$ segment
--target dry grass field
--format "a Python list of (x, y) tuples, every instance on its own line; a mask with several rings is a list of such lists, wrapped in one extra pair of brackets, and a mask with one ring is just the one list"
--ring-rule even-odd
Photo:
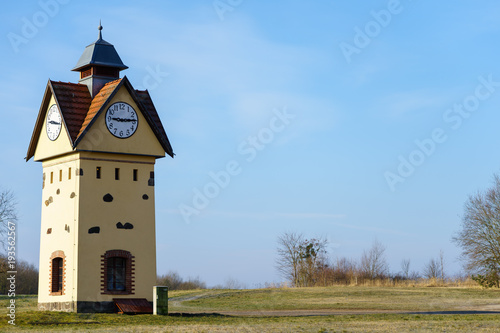
[[(493, 289), (436, 287), (339, 287), (322, 288), (293, 288), (242, 290), (203, 290), (170, 292), (170, 315), (164, 317), (148, 315), (84, 314), (45, 312), (36, 311), (36, 296), (21, 296), (17, 298), (16, 327), (9, 325), (5, 315), (0, 323), (0, 331), (61, 332), (496, 332), (500, 331), (500, 290)], [(3, 308), (7, 306), (7, 297), (1, 296), (0, 301)]]

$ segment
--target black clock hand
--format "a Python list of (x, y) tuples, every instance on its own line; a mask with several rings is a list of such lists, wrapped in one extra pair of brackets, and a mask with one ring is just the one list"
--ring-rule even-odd
[(49, 124), (51, 124), (60, 125), (61, 123), (51, 120), (50, 122), (49, 120)]
[(115, 117), (110, 119), (120, 122), (132, 122), (136, 121), (136, 119), (132, 119), (122, 118)]

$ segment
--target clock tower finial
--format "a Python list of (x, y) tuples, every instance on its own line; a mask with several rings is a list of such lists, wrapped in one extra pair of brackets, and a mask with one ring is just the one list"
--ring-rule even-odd
[(102, 34), (101, 32), (103, 28), (101, 23), (101, 19), (98, 27), (99, 32), (98, 36), (98, 40), (102, 40)]

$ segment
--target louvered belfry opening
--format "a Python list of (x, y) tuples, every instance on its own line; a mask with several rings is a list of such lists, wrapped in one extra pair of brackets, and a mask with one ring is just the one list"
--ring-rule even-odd
[(97, 66), (93, 66), (91, 67), (86, 69), (82, 69), (80, 73), (80, 79), (83, 79), (90, 76), (94, 75), (103, 77), (107, 77), (114, 80), (119, 78), (119, 70), (115, 68)]

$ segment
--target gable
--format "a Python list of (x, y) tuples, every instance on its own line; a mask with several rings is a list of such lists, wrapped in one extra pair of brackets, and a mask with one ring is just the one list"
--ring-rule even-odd
[(64, 154), (72, 151), (73, 149), (69, 138), (67, 129), (63, 121), (62, 123), (62, 127), (60, 132), (58, 136), (54, 141), (50, 140), (46, 132), (47, 120), (46, 114), (49, 108), (53, 105), (57, 105), (56, 101), (53, 95), (48, 100), (47, 106), (43, 110), (43, 115), (42, 122), (36, 146), (34, 152), (34, 159), (38, 161)]
[(57, 82), (49, 80), (44, 94), (26, 157), (26, 162), (34, 155), (40, 140), (44, 134), (46, 123), (45, 124), (47, 111), (51, 105), (56, 104), (61, 112), (63, 127), (62, 131), (66, 132), (66, 134), (70, 142), (71, 149), (65, 149), (61, 151), (59, 147), (53, 146), (53, 151), (40, 154), (34, 159), (39, 160), (50, 157), (55, 156), (72, 151), (73, 143), (76, 139), (92, 99), (86, 85), (77, 84), (71, 83)]
[[(94, 109), (94, 115), (86, 126), (87, 118), (84, 123), (85, 129), (83, 129), (76, 143), (76, 150), (81, 151), (87, 151), (113, 153), (117, 153), (163, 157), (165, 156), (165, 151), (146, 118), (147, 117), (142, 110), (143, 106), (136, 102), (125, 85), (119, 85), (113, 92), (110, 98), (100, 105), (100, 110), (96, 111), (96, 107), (91, 106), (91, 110)], [(126, 139), (116, 137), (110, 133), (106, 125), (105, 119), (107, 110), (113, 103), (122, 102), (129, 104), (136, 111), (138, 119), (137, 129), (133, 135)]]

